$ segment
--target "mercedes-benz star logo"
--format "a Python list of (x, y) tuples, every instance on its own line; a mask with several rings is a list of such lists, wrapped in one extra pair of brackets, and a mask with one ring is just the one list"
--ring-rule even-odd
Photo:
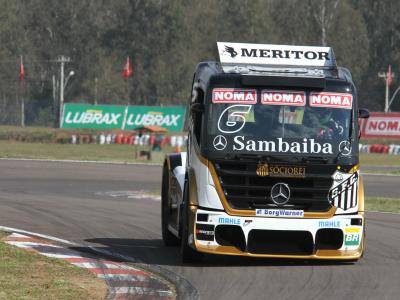
[(290, 197), (290, 189), (288, 185), (289, 184), (281, 183), (277, 183), (272, 187), (271, 192), (271, 198), (274, 203), (280, 206), (284, 205), (285, 204), (289, 201)]
[(227, 141), (225, 137), (221, 135), (219, 135), (215, 137), (213, 141), (213, 145), (215, 149), (220, 151), (225, 149), (227, 145)]
[(351, 154), (352, 146), (351, 148), (351, 143), (348, 141), (342, 141), (339, 145), (339, 151), (342, 155), (347, 156)]

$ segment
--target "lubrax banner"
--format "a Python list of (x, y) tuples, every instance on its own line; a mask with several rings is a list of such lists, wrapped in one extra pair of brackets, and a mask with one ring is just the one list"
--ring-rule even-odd
[(257, 44), (221, 42), (217, 42), (218, 50), (221, 64), (244, 64), (292, 66), (334, 67), (336, 67), (336, 62), (332, 48), (330, 47), (297, 46), (285, 45)]
[(64, 110), (62, 124), (62, 128), (77, 128), (100, 129), (119, 129), (132, 130), (146, 126), (159, 126), (171, 131), (182, 131), (185, 112), (185, 107), (181, 106), (168, 107), (150, 106), (125, 106), (103, 105), (92, 105), (68, 103), (64, 105)]

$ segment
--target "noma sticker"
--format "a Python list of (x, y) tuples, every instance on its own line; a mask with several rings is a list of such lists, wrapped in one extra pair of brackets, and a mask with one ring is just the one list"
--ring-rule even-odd
[(256, 90), (246, 89), (238, 89), (220, 88), (216, 88), (218, 89), (213, 89), (212, 94), (212, 102), (215, 103), (230, 103), (251, 104), (256, 104), (257, 102), (257, 94)]
[(267, 90), (263, 90), (261, 96), (261, 102), (262, 104), (273, 105), (278, 105), (301, 106), (305, 106), (305, 102), (306, 97), (305, 92), (297, 91), (287, 91)]
[(310, 96), (310, 106), (315, 107), (323, 107), (336, 108), (351, 109), (352, 107), (353, 97), (351, 94), (343, 93), (327, 93), (323, 92), (321, 93), (311, 93)]

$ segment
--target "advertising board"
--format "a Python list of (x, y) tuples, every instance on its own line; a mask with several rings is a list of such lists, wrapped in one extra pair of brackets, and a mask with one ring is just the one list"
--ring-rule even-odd
[(74, 128), (97, 129), (118, 129), (133, 130), (145, 126), (159, 126), (171, 131), (182, 131), (185, 113), (185, 107), (181, 106), (162, 107), (158, 106), (128, 106), (106, 105), (92, 105), (84, 104), (68, 103), (64, 105), (62, 125), (61, 128)]
[(372, 112), (369, 118), (362, 121), (360, 127), (361, 129), (362, 137), (369, 138), (400, 138), (400, 113), (392, 113)]

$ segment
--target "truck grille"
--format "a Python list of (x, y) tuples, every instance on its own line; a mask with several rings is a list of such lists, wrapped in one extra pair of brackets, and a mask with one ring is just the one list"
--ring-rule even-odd
[(328, 210), (332, 207), (328, 199), (328, 193), (332, 183), (330, 168), (325, 165), (319, 170), (307, 171), (305, 178), (260, 177), (256, 175), (256, 170), (258, 163), (254, 161), (241, 161), (235, 160), (229, 161), (225, 160), (221, 161), (214, 161), (214, 165), (225, 196), (230, 206), (235, 209), (250, 210), (261, 208), (277, 208), (277, 205), (270, 199), (270, 192), (273, 185), (280, 182), (288, 184), (291, 191), (290, 201), (282, 207), (286, 209), (299, 209), (308, 212), (323, 212)]

